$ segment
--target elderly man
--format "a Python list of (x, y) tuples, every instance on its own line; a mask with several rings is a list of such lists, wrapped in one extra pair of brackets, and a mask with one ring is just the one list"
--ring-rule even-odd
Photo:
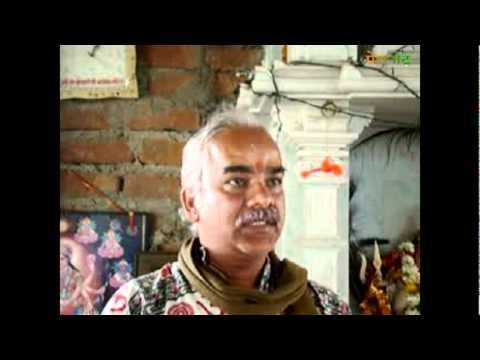
[(281, 315), (295, 314), (312, 315), (323, 314), (328, 315), (349, 314), (350, 310), (333, 292), (307, 279), (307, 271), (287, 260), (280, 261), (274, 253), (274, 247), (281, 233), (285, 217), (285, 203), (282, 181), (285, 172), (278, 147), (263, 127), (248, 114), (234, 110), (217, 112), (188, 142), (183, 151), (180, 197), (184, 216), (191, 224), (193, 237), (182, 245), (177, 261), (151, 273), (130, 281), (121, 287), (110, 300), (102, 314), (215, 315)]

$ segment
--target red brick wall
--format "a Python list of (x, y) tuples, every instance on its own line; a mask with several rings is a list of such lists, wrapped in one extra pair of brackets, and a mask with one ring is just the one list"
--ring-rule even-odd
[(260, 47), (236, 45), (137, 45), (137, 77), (139, 85), (139, 99), (63, 100), (60, 105), (60, 138), (61, 142), (60, 175), (61, 208), (65, 210), (113, 211), (105, 200), (85, 188), (67, 170), (75, 170), (125, 208), (152, 214), (152, 240), (156, 245), (181, 241), (186, 235), (185, 227), (178, 218), (179, 198), (179, 181), (182, 147), (189, 137), (205, 120), (206, 116), (222, 102), (236, 102), (239, 83), (235, 74), (239, 70), (250, 69), (261, 62), (263, 52)]

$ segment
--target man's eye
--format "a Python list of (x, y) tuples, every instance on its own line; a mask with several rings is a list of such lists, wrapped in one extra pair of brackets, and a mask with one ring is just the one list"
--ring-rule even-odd
[(227, 184), (232, 186), (235, 187), (239, 188), (244, 187), (246, 186), (248, 182), (246, 179), (239, 178), (235, 178), (227, 181)]
[(272, 178), (267, 180), (267, 186), (270, 187), (274, 187), (281, 186), (282, 184), (283, 179), (279, 178)]

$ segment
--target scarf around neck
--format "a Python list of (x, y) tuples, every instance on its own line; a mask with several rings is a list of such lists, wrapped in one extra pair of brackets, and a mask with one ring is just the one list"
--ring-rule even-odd
[(313, 299), (308, 290), (307, 271), (286, 259), (281, 262), (273, 252), (269, 254), (272, 270), (272, 289), (268, 293), (255, 289), (249, 289), (232, 286), (229, 284), (226, 276), (222, 276), (200, 260), (200, 242), (198, 238), (187, 240), (181, 247), (178, 258), (180, 268), (183, 273), (193, 288), (198, 291), (214, 305), (219, 307), (231, 315), (276, 315), (285, 313), (291, 315), (315, 315), (319, 314), (314, 304)]

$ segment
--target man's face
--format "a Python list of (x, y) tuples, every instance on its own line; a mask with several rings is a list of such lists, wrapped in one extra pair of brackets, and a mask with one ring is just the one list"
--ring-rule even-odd
[(276, 145), (263, 128), (239, 127), (238, 128), (225, 130), (217, 134), (207, 143), (202, 166), (202, 184), (200, 192), (195, 199), (199, 215), (198, 226), (202, 243), (208, 248), (224, 254), (241, 253), (248, 256), (263, 256), (273, 249), (279, 237), (284, 223), (285, 207), (282, 183), (284, 169), (283, 169), (280, 154)]

